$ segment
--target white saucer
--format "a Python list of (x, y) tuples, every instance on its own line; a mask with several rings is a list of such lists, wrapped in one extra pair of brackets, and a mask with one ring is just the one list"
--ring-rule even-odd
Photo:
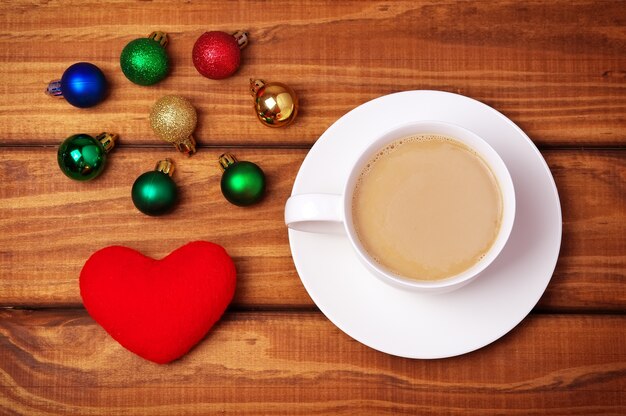
[(289, 238), (295, 266), (308, 293), (323, 313), (339, 328), (357, 341), (382, 352), (409, 358), (440, 358), (460, 355), (488, 345), (514, 328), (533, 308), (549, 283), (559, 254), (562, 227), (559, 197), (550, 170), (536, 147), (523, 131), (501, 113), (478, 101), (456, 94), (434, 91), (408, 91), (381, 97), (361, 105), (339, 119), (319, 138), (306, 157), (296, 178), (292, 193), (341, 193), (351, 164), (362, 150), (379, 134), (398, 124), (419, 120), (438, 120), (456, 123), (476, 133), (492, 145), (507, 165), (515, 185), (517, 209), (514, 227), (508, 242), (496, 261), (473, 282), (458, 290), (447, 294), (429, 295), (407, 292), (390, 286), (375, 277), (361, 264), (345, 236), (318, 234), (289, 230)]

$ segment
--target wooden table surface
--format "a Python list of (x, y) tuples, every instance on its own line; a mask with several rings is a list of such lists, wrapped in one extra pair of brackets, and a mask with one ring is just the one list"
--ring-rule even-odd
[[(63, 2), (15, 0), (0, 3), (0, 356), (0, 414), (130, 415), (223, 414), (275, 415), (414, 414), (622, 415), (626, 413), (626, 8), (624, 1), (296, 1), (201, 2), (89, 0)], [(538, 146), (553, 173), (561, 199), (564, 229), (560, 258), (548, 289), (530, 315), (510, 333), (487, 347), (462, 356), (436, 360), (413, 360), (387, 355), (364, 346), (340, 331), (319, 311), (303, 287), (292, 262), (282, 210), (307, 151), (331, 124), (351, 109), (383, 94), (416, 89), (444, 90), (470, 96), (497, 109), (518, 124)], [(122, 348), (83, 310), (77, 281), (82, 265), (92, 252), (107, 245), (124, 244), (156, 259), (197, 238), (222, 244), (234, 258), (239, 273), (235, 300), (211, 333), (183, 358), (163, 367), (144, 360)], [(73, 182), (62, 175), (56, 164), (57, 145), (67, 136), (80, 132), (95, 133), (114, 131), (122, 136), (102, 176), (89, 183)], [(155, 137), (148, 123), (149, 108), (158, 97), (177, 93), (190, 99), (199, 110), (198, 153), (189, 160)], [(233, 30), (248, 29), (251, 38), (238, 73), (224, 81), (202, 78), (192, 66), (191, 49), (198, 36), (206, 30)], [(155, 30), (169, 32), (172, 69), (168, 79), (153, 87), (139, 87), (126, 80), (119, 67), (119, 54), (127, 42)], [(174, 158), (183, 201), (173, 214), (153, 219), (136, 212), (129, 193), (134, 179), (164, 157)], [(46, 83), (77, 61), (91, 61), (103, 69), (112, 87), (107, 101), (93, 108), (81, 110), (43, 94)], [(233, 207), (221, 195), (216, 157), (228, 149), (240, 158), (261, 164), (270, 185), (264, 202), (249, 208)], [(268, 129), (254, 118), (248, 88), (249, 77), (285, 82), (299, 93), (302, 109), (294, 124), (284, 129)]]

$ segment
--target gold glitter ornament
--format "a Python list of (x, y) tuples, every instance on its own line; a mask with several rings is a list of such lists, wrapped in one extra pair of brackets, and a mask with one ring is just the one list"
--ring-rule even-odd
[(182, 96), (169, 95), (161, 98), (153, 105), (150, 115), (150, 120), (151, 126), (155, 133), (163, 140), (172, 143), (181, 152), (189, 156), (196, 152), (196, 143), (192, 135), (197, 123), (197, 113), (191, 102)]
[(260, 79), (250, 79), (250, 86), (251, 94), (254, 98), (254, 102), (255, 112), (262, 124), (271, 127), (284, 127), (288, 125), (295, 119), (298, 109), (298, 99), (294, 90), (288, 86), (284, 84), (276, 82), (266, 82)]

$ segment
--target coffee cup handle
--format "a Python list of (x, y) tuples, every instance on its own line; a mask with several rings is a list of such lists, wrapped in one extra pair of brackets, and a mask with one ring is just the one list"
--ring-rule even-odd
[(342, 203), (342, 196), (333, 194), (301, 194), (292, 196), (286, 201), (285, 212), (285, 222), (288, 228), (295, 230), (315, 233), (336, 234), (344, 234)]

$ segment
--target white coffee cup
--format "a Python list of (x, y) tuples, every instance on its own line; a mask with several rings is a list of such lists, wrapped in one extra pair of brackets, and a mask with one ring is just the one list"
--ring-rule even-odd
[[(395, 127), (383, 134), (362, 152), (351, 167), (348, 178), (340, 195), (326, 194), (307, 194), (293, 195), (288, 199), (285, 209), (285, 223), (291, 230), (319, 233), (330, 233), (343, 232), (348, 238), (358, 257), (372, 273), (383, 281), (399, 288), (430, 293), (447, 292), (458, 288), (472, 281), (495, 260), (505, 245), (512, 230), (515, 214), (515, 194), (512, 179), (505, 164), (495, 150), (481, 138), (469, 130), (454, 124), (438, 121), (420, 121), (405, 124)], [(362, 246), (356, 234), (352, 219), (352, 198), (357, 181), (366, 165), (376, 153), (390, 143), (403, 138), (421, 134), (431, 134), (451, 137), (471, 148), (488, 164), (498, 183), (502, 197), (502, 217), (500, 227), (495, 240), (491, 247), (479, 261), (461, 273), (441, 280), (414, 280), (391, 272), (372, 259)]]

